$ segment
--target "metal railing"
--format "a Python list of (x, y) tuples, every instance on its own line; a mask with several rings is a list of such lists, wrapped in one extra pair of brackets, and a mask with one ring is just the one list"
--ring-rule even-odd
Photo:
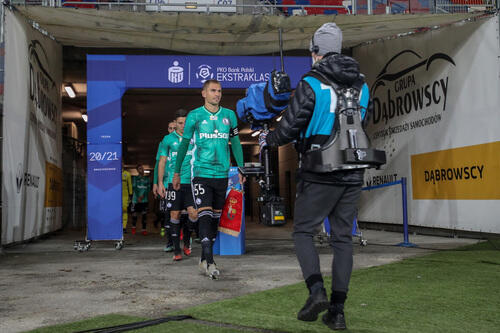
[(402, 208), (403, 235), (404, 241), (397, 244), (397, 246), (406, 247), (418, 247), (409, 241), (408, 215), (407, 192), (407, 177), (402, 177), (401, 179), (396, 181), (378, 185), (365, 187), (362, 188), (363, 191), (370, 191), (376, 189), (392, 186), (400, 184), (401, 186)]
[(485, 11), (494, 10), (498, 8), (498, 0), (434, 0), (434, 10), (433, 12), (438, 14), (445, 13), (464, 13), (476, 11)]
[(334, 11), (338, 14), (359, 14), (363, 15), (433, 13), (439, 14), (446, 13), (460, 13), (476, 11), (488, 11), (498, 9), (498, 0), (428, 0), (427, 3), (417, 0), (352, 0), (342, 5), (279, 4), (272, 0), (254, 0), (249, 5), (250, 0), (216, 0), (211, 3), (199, 3), (195, 0), (191, 1), (173, 0), (94, 0), (74, 1), (54, 0), (11, 0), (10, 3), (16, 5), (37, 5), (51, 7), (75, 7), (83, 9), (88, 8), (94, 8), (114, 10), (142, 11), (155, 12), (185, 12), (208, 13), (236, 13), (278, 15), (308, 15), (308, 10), (319, 9)]
[[(218, 13), (222, 12), (237, 13), (249, 12), (268, 13), (272, 15), (285, 15), (284, 9), (292, 8), (297, 9), (293, 15), (307, 15), (307, 8), (321, 8), (344, 11), (351, 15), (350, 6), (340, 5), (284, 5), (272, 4), (267, 1), (264, 3), (258, 1), (254, 4), (242, 4), (244, 3), (225, 4), (221, 1), (213, 4), (205, 3), (196, 3), (196, 1), (185, 1), (181, 2), (177, 0), (174, 3), (155, 0), (148, 1), (146, 0), (120, 0), (112, 1), (114, 0), (76, 1), (50, 0), (11, 0), (10, 3), (14, 5), (37, 5), (51, 7), (69, 7), (88, 8), (111, 9), (125, 9), (133, 11), (155, 11), (159, 12), (166, 11), (175, 11), (203, 13)], [(181, 11), (178, 7), (184, 7)], [(228, 11), (228, 9), (234, 9), (234, 11)]]

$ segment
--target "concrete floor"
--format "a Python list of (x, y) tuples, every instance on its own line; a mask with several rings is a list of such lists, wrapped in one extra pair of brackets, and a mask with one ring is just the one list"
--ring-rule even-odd
[[(291, 235), (291, 223), (281, 227), (268, 227), (247, 221), (246, 255), (240, 256), (225, 256), (215, 258), (222, 274), (220, 281), (213, 281), (198, 273), (200, 246), (194, 243), (193, 255), (179, 262), (172, 262), (172, 254), (163, 252), (164, 241), (155, 230), (147, 236), (126, 234), (126, 246), (120, 251), (115, 250), (112, 242), (94, 242), (89, 252), (78, 252), (72, 249), (74, 240), (84, 238), (84, 232), (62, 231), (42, 240), (5, 249), (0, 257), (0, 332), (18, 332), (54, 324), (70, 322), (105, 314), (118, 313), (148, 317), (165, 316), (168, 311), (174, 310), (304, 281), (295, 257)], [(410, 236), (410, 240), (420, 248), (401, 248), (393, 245), (402, 241), (402, 234), (369, 230), (363, 232), (369, 246), (361, 247), (356, 238), (354, 263), (355, 269), (385, 264), (442, 249), (448, 249), (477, 242), (477, 240), (426, 236)], [(318, 244), (322, 268), (325, 275), (330, 275), (331, 249), (326, 243)]]

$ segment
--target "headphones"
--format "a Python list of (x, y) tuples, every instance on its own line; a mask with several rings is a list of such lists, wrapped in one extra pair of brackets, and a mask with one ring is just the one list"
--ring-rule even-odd
[(310, 47), (310, 51), (316, 54), (320, 53), (319, 52), (319, 46), (315, 44), (314, 39), (314, 34), (313, 32), (312, 39), (312, 46)]

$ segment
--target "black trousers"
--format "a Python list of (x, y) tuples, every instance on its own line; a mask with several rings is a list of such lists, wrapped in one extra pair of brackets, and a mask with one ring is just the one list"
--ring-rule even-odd
[(313, 238), (318, 232), (325, 218), (329, 217), (333, 250), (332, 271), (332, 291), (347, 292), (353, 264), (352, 225), (357, 212), (357, 206), (361, 191), (361, 185), (343, 186), (315, 183), (299, 180), (297, 184), (297, 194), (294, 213), (294, 230), (293, 235), (297, 257), (305, 280), (314, 275), (321, 275), (319, 257), (315, 247)]

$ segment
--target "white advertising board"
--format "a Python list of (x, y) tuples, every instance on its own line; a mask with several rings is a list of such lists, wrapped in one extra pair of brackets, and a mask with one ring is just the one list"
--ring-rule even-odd
[(5, 27), (5, 85), (3, 131), (4, 135), (3, 146), (2, 215), (2, 245), (26, 240), (61, 228), (63, 182), (62, 169), (61, 105), (62, 67), (62, 47), (56, 42), (32, 28), (23, 17), (16, 14), (6, 8)]
[[(498, 16), (491, 18), (458, 24), (402, 38), (381, 41), (355, 48), (354, 57), (360, 62), (361, 70), (367, 77), (374, 104), (374, 112), (368, 130), (373, 146), (383, 149), (387, 152), (388, 163), (380, 170), (369, 169), (365, 175), (365, 186), (379, 185), (407, 177), (408, 187), (409, 224), (413, 225), (471, 231), (500, 233), (500, 120)], [(359, 220), (402, 224), (401, 191), (399, 186), (382, 188), (363, 192), (359, 216)]]

